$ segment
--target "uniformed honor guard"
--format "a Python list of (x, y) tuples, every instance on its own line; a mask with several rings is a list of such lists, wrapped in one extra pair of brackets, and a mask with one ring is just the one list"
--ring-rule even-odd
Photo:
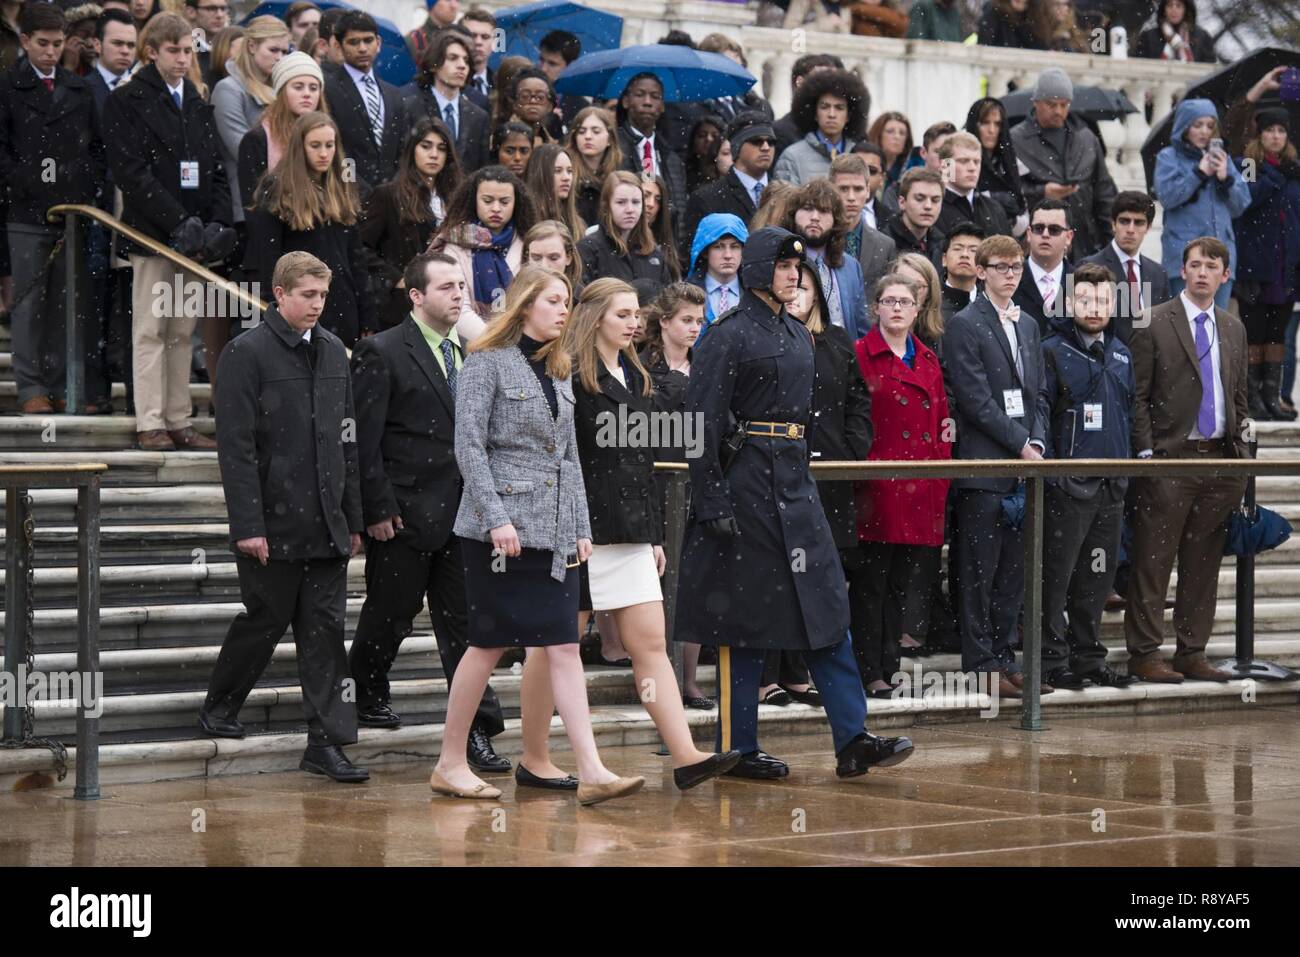
[(703, 455), (690, 461), (693, 501), (684, 544), (674, 638), (679, 641), (718, 645), (719, 726), (718, 751), (740, 750), (744, 758), (728, 774), (748, 778), (782, 778), (789, 766), (759, 749), (757, 692), (766, 650), (801, 650), (822, 697), (832, 729), (839, 777), (864, 775), (871, 766), (895, 765), (910, 756), (914, 745), (906, 738), (880, 738), (864, 731), (868, 708), (848, 635), (849, 609), (844, 575), (810, 469), (806, 428), (811, 416), (815, 363), (812, 335), (784, 309), (796, 296), (806, 249), (797, 235), (769, 226), (752, 234), (744, 249), (740, 277), (744, 289), (738, 306), (718, 317), (697, 345), (686, 403), (688, 414), (703, 417)]

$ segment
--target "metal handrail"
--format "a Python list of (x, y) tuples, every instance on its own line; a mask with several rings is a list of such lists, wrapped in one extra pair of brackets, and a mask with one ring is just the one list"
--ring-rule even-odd
[[(100, 499), (101, 476), (109, 470), (106, 464), (90, 462), (39, 467), (0, 465), (0, 488), (6, 489), (5, 657), (5, 670), (17, 676), (29, 653), (25, 609), (34, 596), (30, 594), (28, 576), (30, 566), (22, 528), (31, 516), (27, 494), (30, 487), (77, 488), (77, 667), (80, 679), (95, 689), (99, 666), (100, 595), (99, 590)], [(87, 715), (85, 694), (78, 704), (76, 727), (76, 783), (73, 796), (80, 800), (99, 800), (99, 718)], [(18, 706), (4, 709), (3, 736), (7, 739), (20, 739), (26, 716), (25, 684), (14, 682), (23, 694)]]

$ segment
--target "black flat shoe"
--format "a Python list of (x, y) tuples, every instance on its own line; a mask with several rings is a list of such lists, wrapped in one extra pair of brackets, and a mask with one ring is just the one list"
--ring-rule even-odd
[(632, 668), (632, 663), (630, 657), (626, 657), (614, 660), (609, 660), (604, 657), (602, 652), (598, 650), (596, 654), (597, 663), (606, 667), (625, 668)]
[(782, 707), (789, 705), (792, 699), (789, 693), (778, 687), (771, 690), (762, 698), (760, 703)]
[(713, 711), (716, 707), (716, 703), (713, 699), (706, 697), (689, 697), (683, 696), (683, 704), (687, 709), (706, 711)]
[(823, 707), (822, 697), (818, 691), (810, 686), (808, 690), (804, 691), (796, 691), (782, 685), (780, 689), (784, 691), (796, 702), (816, 707)]
[(867, 690), (866, 693), (869, 698), (881, 700), (888, 700), (894, 697), (896, 689), (892, 687), (891, 688), (871, 690)]
[(674, 770), (674, 781), (677, 788), (684, 791), (694, 787), (712, 778), (725, 774), (737, 765), (742, 757), (741, 752), (733, 750), (728, 752), (713, 754), (704, 761)]
[(1122, 688), (1130, 686), (1138, 680), (1135, 675), (1122, 675), (1116, 672), (1108, 666), (1104, 665), (1099, 668), (1088, 672), (1080, 673), (1080, 677), (1088, 680), (1101, 687), (1109, 687)]
[(759, 750), (742, 756), (739, 760), (729, 771), (725, 772), (726, 776), (753, 779), (774, 779), (787, 777), (789, 770), (788, 764)]
[(923, 644), (914, 647), (900, 646), (900, 655), (903, 657), (918, 658), (931, 656), (935, 654), (935, 650)]
[(346, 783), (359, 783), (369, 780), (368, 770), (353, 765), (338, 745), (309, 746), (304, 753), (299, 766), (301, 770), (330, 777), (334, 781)]
[(201, 710), (198, 717), (198, 724), (202, 731), (209, 736), (241, 739), (246, 736), (246, 729), (237, 719), (230, 719), (218, 718)]
[(907, 737), (879, 737), (865, 732), (856, 737), (837, 754), (837, 776), (843, 778), (865, 775), (871, 766), (888, 767), (898, 764), (910, 757), (915, 749), (912, 743)]
[(513, 768), (509, 761), (497, 755), (492, 746), (490, 737), (479, 727), (472, 725), (467, 743), (467, 762), (472, 769), (479, 773), (507, 773)]
[(1045, 683), (1059, 689), (1074, 690), (1082, 689), (1085, 685), (1084, 677), (1064, 667), (1048, 670), (1044, 672), (1042, 679)]
[(389, 705), (383, 703), (357, 709), (357, 720), (359, 724), (368, 727), (392, 729), (400, 727), (401, 723), (401, 717), (393, 711)]
[(567, 775), (561, 778), (542, 778), (534, 774), (521, 764), (515, 768), (515, 781), (518, 786), (551, 790), (576, 791), (579, 786), (579, 780), (572, 775)]

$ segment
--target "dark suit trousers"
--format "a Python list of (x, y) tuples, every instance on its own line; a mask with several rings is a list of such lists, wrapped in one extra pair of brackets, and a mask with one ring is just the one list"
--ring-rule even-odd
[(1090, 499), (1077, 499), (1052, 486), (1045, 490), (1045, 540), (1043, 568), (1043, 634), (1042, 661), (1044, 671), (1064, 667), (1079, 673), (1091, 672), (1105, 665), (1107, 650), (1100, 640), (1101, 615), (1115, 579), (1124, 501), (1116, 498), (1104, 483)]
[(958, 552), (959, 587), (957, 600), (962, 646), (962, 667), (965, 672), (1020, 671), (1012, 648), (1023, 598), (1024, 572), (1022, 535), (1020, 530), (1006, 527), (1002, 520), (1002, 501), (1005, 493), (975, 489), (961, 489), (958, 494), (956, 516), (957, 529), (952, 541)]
[(274, 560), (263, 566), (256, 559), (240, 554), (236, 559), (244, 610), (235, 617), (225, 638), (210, 683), (204, 708), (211, 716), (235, 718), (254, 685), (264, 671), (287, 628), (292, 627), (297, 651), (297, 662), (311, 745), (344, 745), (357, 741), (356, 709), (351, 695), (345, 695), (345, 682), (349, 677), (344, 639), (348, 559), (344, 557), (298, 561)]
[(892, 685), (900, 664), (899, 638), (904, 631), (909, 596), (929, 598), (931, 577), (928, 573), (931, 547), (864, 541), (858, 545), (862, 558), (861, 567), (850, 571), (849, 590), (853, 647), (864, 685), (880, 679)]
[[(442, 549), (432, 553), (418, 550), (398, 538), (385, 542), (368, 539), (366, 563), (367, 596), (361, 611), (349, 659), (351, 673), (357, 684), (357, 706), (364, 708), (391, 701), (388, 674), (404, 638), (412, 631), (414, 620), (427, 602), (448, 687), (467, 648), (467, 611), (464, 576), (459, 539), (452, 535)], [(474, 721), (491, 737), (505, 730), (501, 706), (491, 686), (486, 688)]]
[(1175, 558), (1179, 567), (1173, 619), (1177, 645), (1172, 665), (1175, 669), (1204, 659), (1215, 613), (1218, 579), (1227, 531), (1226, 516), (1241, 502), (1247, 479), (1208, 476), (1134, 480), (1140, 487), (1133, 533), (1132, 566), (1125, 623), (1126, 642), (1133, 664), (1157, 659), (1163, 638), (1164, 603)]

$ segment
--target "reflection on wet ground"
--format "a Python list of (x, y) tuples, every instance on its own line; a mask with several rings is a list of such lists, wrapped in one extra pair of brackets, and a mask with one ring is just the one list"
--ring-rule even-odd
[(647, 775), (647, 788), (635, 798), (582, 809), (569, 795), (516, 789), (511, 777), (493, 777), (505, 792), (501, 802), (461, 802), (429, 794), (427, 764), (373, 767), (369, 784), (348, 787), (297, 772), (108, 786), (100, 803), (72, 802), (69, 789), (0, 794), (0, 865), (789, 865), (882, 864), (915, 865), (1294, 865), (1300, 862), (1300, 719), (1293, 708), (1261, 706), (1254, 711), (1060, 719), (1033, 738), (1006, 720), (912, 728), (919, 753), (905, 765), (844, 783), (834, 778), (829, 735), (771, 737), (763, 747), (791, 763), (791, 777), (774, 783), (725, 779), (684, 794), (673, 789), (670, 766), (647, 747), (606, 748), (602, 756), (614, 771)]

